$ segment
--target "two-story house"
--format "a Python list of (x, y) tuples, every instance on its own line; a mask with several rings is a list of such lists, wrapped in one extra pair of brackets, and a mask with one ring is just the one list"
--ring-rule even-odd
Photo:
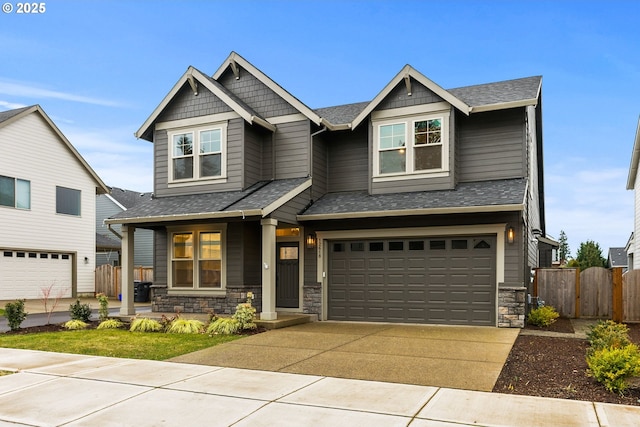
[(51, 297), (58, 296), (69, 297), (85, 294), (93, 295), (95, 291), (95, 250), (96, 246), (95, 205), (96, 194), (105, 194), (109, 190), (89, 165), (41, 108), (34, 106), (0, 112), (0, 212), (0, 299), (37, 299), (43, 297), (42, 290), (51, 287)]
[(211, 77), (190, 66), (135, 135), (154, 143), (154, 198), (106, 221), (123, 227), (123, 283), (127, 283), (121, 314), (133, 314), (131, 263), (133, 232), (138, 227), (155, 231), (154, 311), (231, 311), (252, 291), (262, 319), (275, 319), (278, 312), (289, 311), (316, 314), (319, 319), (506, 326), (522, 326), (531, 269), (538, 265), (537, 237), (544, 235), (541, 76), (446, 90), (407, 64), (370, 102), (311, 109), (234, 51)]

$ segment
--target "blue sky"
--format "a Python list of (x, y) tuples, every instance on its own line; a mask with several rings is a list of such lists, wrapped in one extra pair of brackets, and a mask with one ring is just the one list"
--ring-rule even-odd
[(212, 75), (233, 49), (311, 108), (371, 100), (407, 62), (445, 89), (542, 74), (547, 233), (556, 239), (562, 229), (567, 233), (574, 257), (580, 243), (590, 239), (599, 243), (605, 255), (609, 247), (625, 246), (633, 226), (633, 193), (625, 189), (632, 147), (640, 110), (640, 1), (315, 1), (73, 1), (50, 0), (42, 14), (17, 14), (15, 1), (13, 13), (0, 13), (0, 111), (39, 103), (107, 185), (142, 191), (152, 191), (152, 145), (132, 136), (190, 65)]

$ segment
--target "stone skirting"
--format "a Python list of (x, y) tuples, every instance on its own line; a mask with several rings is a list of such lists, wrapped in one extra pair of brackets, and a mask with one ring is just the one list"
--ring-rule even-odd
[(317, 315), (318, 320), (322, 318), (322, 292), (321, 283), (316, 283), (318, 284), (305, 285), (303, 289), (303, 313), (308, 314), (313, 314)]
[(208, 296), (168, 295), (167, 287), (151, 287), (151, 304), (152, 312), (183, 313), (208, 313), (212, 311), (216, 314), (221, 314), (230, 315), (234, 313), (237, 305), (246, 302), (247, 298), (247, 292), (253, 292), (253, 299), (252, 304), (260, 313), (261, 307), (261, 286), (247, 286), (240, 288), (227, 288), (225, 296), (216, 297)]
[(521, 328), (525, 327), (526, 297), (527, 289), (524, 287), (506, 287), (498, 289), (498, 327), (515, 328)]

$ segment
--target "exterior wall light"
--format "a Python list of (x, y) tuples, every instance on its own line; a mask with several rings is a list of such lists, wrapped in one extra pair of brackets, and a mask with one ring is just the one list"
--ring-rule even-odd
[(316, 244), (316, 239), (314, 235), (310, 233), (310, 234), (307, 235), (306, 240), (306, 247), (307, 249), (311, 249), (315, 248)]
[(514, 242), (515, 236), (515, 232), (513, 227), (509, 227), (507, 231), (507, 240), (509, 244), (513, 244)]

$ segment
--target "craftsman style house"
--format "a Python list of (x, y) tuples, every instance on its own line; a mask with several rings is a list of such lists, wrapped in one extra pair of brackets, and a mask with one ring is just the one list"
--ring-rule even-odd
[(155, 230), (153, 311), (166, 311), (231, 313), (250, 291), (262, 319), (273, 319), (285, 311), (315, 314), (319, 319), (505, 326), (522, 327), (531, 268), (538, 266), (538, 243), (545, 230), (543, 194), (541, 76), (446, 90), (407, 64), (370, 102), (311, 109), (242, 57), (233, 52), (211, 77), (190, 66), (135, 135), (154, 143), (154, 198), (106, 220), (110, 224), (121, 224), (123, 237), (123, 314), (133, 314), (132, 246), (135, 228)]

